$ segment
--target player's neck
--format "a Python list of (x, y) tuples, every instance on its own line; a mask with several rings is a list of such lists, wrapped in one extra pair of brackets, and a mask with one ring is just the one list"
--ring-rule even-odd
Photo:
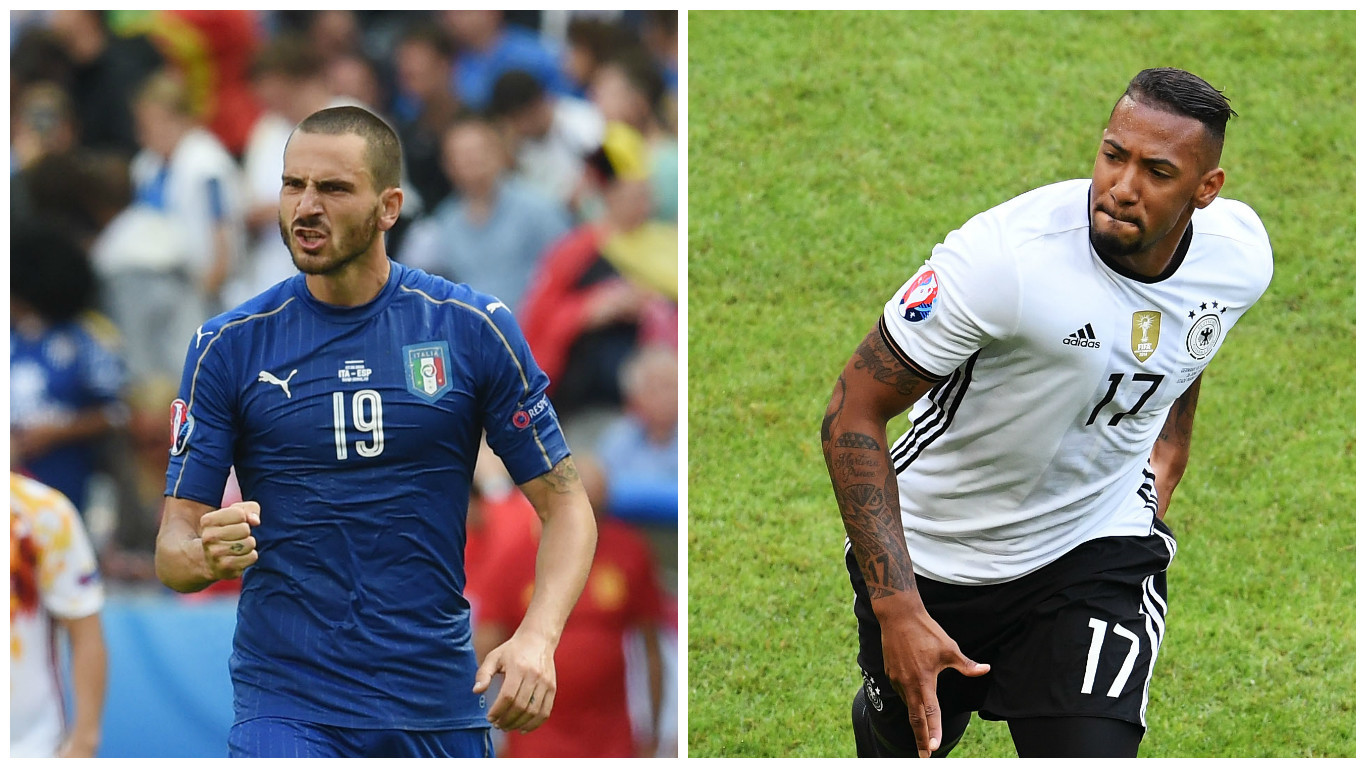
[(348, 307), (361, 306), (371, 301), (383, 290), (389, 279), (391, 264), (382, 247), (350, 263), (337, 272), (326, 274), (310, 274), (305, 277), (310, 294), (319, 301), (333, 306)]

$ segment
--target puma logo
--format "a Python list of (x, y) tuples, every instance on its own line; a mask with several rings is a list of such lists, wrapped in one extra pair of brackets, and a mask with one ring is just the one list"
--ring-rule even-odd
[(289, 382), (297, 372), (297, 369), (293, 369), (290, 373), (284, 380), (281, 380), (271, 373), (267, 371), (260, 371), (258, 378), (258, 382), (265, 382), (280, 386), (288, 399), (292, 397), (289, 387)]
[(506, 305), (500, 301), (496, 301), (486, 305), (486, 311), (490, 313), (490, 314), (494, 312), (496, 308), (501, 307), (506, 310), (508, 309)]
[(214, 333), (214, 331), (210, 331), (206, 332), (202, 331), (202, 325), (196, 329), (196, 349), (198, 348), (203, 337)]

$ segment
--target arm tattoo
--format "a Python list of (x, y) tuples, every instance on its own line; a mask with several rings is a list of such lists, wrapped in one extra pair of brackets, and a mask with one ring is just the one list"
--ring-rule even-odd
[(1185, 451), (1189, 450), (1200, 384), (1199, 376), (1172, 405), (1158, 436), (1159, 441), (1170, 444), (1174, 447)]
[(918, 388), (926, 383), (934, 384), (933, 380), (923, 377), (906, 367), (894, 354), (876, 329), (864, 339), (856, 351), (855, 369), (867, 369), (875, 379), (894, 388), (899, 394), (906, 395), (914, 394)]
[(578, 484), (580, 476), (573, 461), (572, 456), (567, 456), (554, 466), (551, 471), (541, 475), (539, 479), (545, 480), (554, 492), (562, 494), (569, 493)]
[(901, 399), (908, 403), (933, 387), (935, 381), (918, 374), (893, 354), (877, 326), (860, 343), (845, 373), (855, 378), (870, 377), (881, 385), (893, 388), (899, 399), (867, 382), (858, 382), (856, 399), (845, 414), (850, 385), (843, 373), (836, 383), (821, 428), (822, 448), (845, 529), (872, 600), (915, 589), (914, 571), (906, 545), (901, 516), (898, 484), (886, 443), (885, 423), (891, 414), (882, 414)]
[(828, 446), (831, 440), (831, 426), (833, 422), (842, 412), (844, 404), (846, 385), (844, 377), (842, 373), (837, 381), (821, 427), (821, 438), (823, 446)]
[(854, 548), (854, 556), (868, 586), (868, 597), (874, 600), (915, 588), (915, 573), (911, 567), (911, 557), (906, 551), (906, 535), (901, 526), (900, 505), (897, 501), (896, 476), (889, 473), (886, 484), (880, 488), (871, 484), (849, 485), (839, 496), (840, 510), (844, 517), (844, 527)]
[(874, 436), (853, 432), (843, 432), (824, 443), (828, 468), (845, 527), (872, 600), (914, 588), (914, 576), (902, 529), (896, 479), (885, 444)]
[(867, 435), (852, 433), (843, 433), (836, 439), (834, 443), (836, 447), (858, 448), (869, 450), (878, 450), (881, 446), (875, 439)]

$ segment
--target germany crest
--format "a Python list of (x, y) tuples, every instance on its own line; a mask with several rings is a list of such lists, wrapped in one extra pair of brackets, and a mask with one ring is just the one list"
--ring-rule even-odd
[(433, 404), (451, 389), (450, 370), (451, 357), (447, 343), (443, 341), (404, 346), (402, 350), (405, 365), (407, 388), (413, 394)]

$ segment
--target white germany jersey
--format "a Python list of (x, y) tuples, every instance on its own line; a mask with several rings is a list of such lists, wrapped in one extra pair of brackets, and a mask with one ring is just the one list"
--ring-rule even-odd
[(898, 479), (905, 536), (916, 573), (938, 581), (966, 585), (1000, 583), (1042, 568), (1083, 542), (1100, 537), (1149, 534), (1157, 507), (1148, 457), (1170, 407), (1211, 360), (1236, 322), (1264, 292), (1272, 275), (1271, 247), (1261, 222), (1246, 204), (1221, 198), (1194, 214), (1186, 237), (1165, 274), (1147, 279), (1104, 261), (1089, 243), (1089, 179), (1079, 179), (1038, 188), (976, 216), (934, 248), (930, 260), (886, 303), (880, 325), (885, 340), (907, 365), (943, 380), (910, 410), (911, 429), (890, 448)]

